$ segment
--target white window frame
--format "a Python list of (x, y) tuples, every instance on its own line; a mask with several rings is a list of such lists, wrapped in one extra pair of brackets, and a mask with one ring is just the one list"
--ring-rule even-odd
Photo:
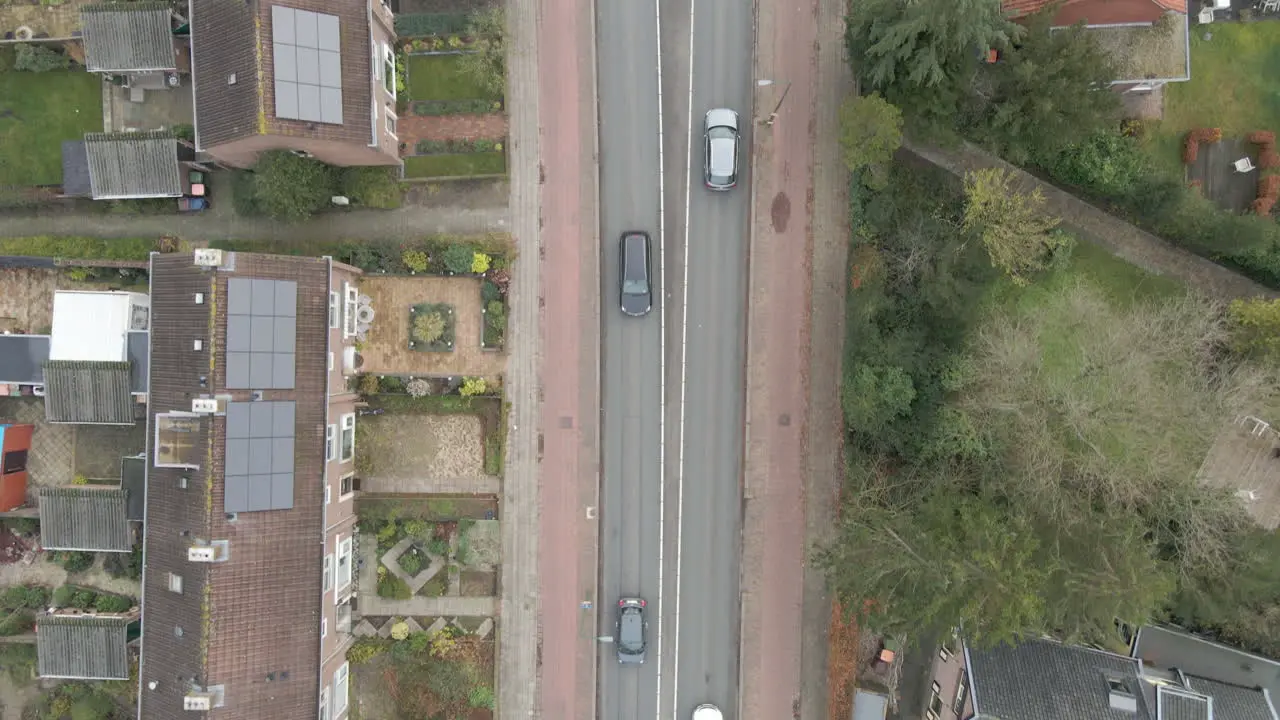
[(327, 355), (327, 372), (333, 372), (335, 364), (335, 356), (333, 351), (329, 351)]
[(322, 591), (327, 592), (332, 589), (334, 568), (334, 555), (330, 554), (326, 554), (324, 558), (323, 580)]
[(350, 536), (344, 537), (340, 535), (336, 538), (336, 550), (334, 580), (336, 590), (340, 592), (352, 584), (354, 575), (353, 570), (353, 542)]
[(330, 709), (330, 696), (331, 690), (327, 683), (321, 690), (319, 702), (319, 712), (318, 714), (319, 720), (331, 720)]
[(358, 302), (358, 288), (353, 285), (344, 282), (343, 323), (343, 332), (344, 338), (349, 338), (356, 335), (357, 327), (356, 311)]
[[(338, 436), (338, 453), (340, 461), (344, 463), (353, 461), (355, 449), (355, 427), (356, 417), (354, 413), (349, 413), (341, 416), (340, 423), (340, 430)], [(348, 431), (350, 434), (349, 453), (346, 439)]]
[[(354, 487), (354, 472), (348, 472), (340, 478), (340, 488), (339, 501), (345, 501), (353, 497), (355, 492)], [(344, 493), (342, 491), (342, 484), (350, 479), (351, 491)]]
[(326, 427), (326, 461), (332, 461), (336, 459), (338, 454), (338, 433), (336, 424), (328, 424)]
[(329, 294), (329, 329), (337, 329), (340, 325), (340, 300), (338, 291), (331, 291)]
[(331, 502), (331, 486), (327, 485), (325, 487), (325, 505), (329, 505)]
[(183, 577), (178, 574), (170, 572), (168, 575), (168, 587), (169, 591), (179, 594), (183, 594)]
[(396, 81), (396, 59), (394, 51), (389, 43), (382, 43), (383, 54), (382, 63), (383, 85), (394, 100), (397, 96)]
[(349, 681), (349, 663), (344, 662), (337, 670), (334, 675), (334, 693), (333, 704), (334, 708), (333, 715), (336, 718), (340, 718), (346, 711), (348, 707)]
[(390, 105), (384, 107), (385, 119), (385, 124), (387, 132), (394, 137), (398, 137), (398, 117), (395, 113)]
[(323, 640), (327, 635), (327, 617), (322, 617), (320, 635)]

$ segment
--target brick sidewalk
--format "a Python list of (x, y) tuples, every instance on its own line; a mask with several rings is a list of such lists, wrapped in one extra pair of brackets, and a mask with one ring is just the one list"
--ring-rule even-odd
[[(810, 337), (813, 171), (818, 20), (818, 0), (788, 3), (777, 0), (757, 0), (754, 77), (775, 79), (775, 84), (760, 89), (755, 98), (756, 129), (752, 163), (753, 177), (747, 333), (746, 421), (742, 571), (741, 691), (739, 718), (795, 718), (800, 711), (801, 626), (805, 556), (805, 489)], [(760, 123), (779, 107), (770, 127)]]

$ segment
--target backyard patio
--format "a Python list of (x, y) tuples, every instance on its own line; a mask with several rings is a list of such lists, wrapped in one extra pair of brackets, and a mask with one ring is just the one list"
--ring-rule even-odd
[[(1257, 195), (1260, 170), (1256, 167), (1258, 160), (1254, 146), (1242, 138), (1224, 138), (1221, 142), (1201, 144), (1195, 161), (1187, 165), (1187, 179), (1198, 186), (1202, 194), (1221, 208), (1234, 212), (1247, 212)], [(1247, 159), (1253, 170), (1241, 171), (1236, 167), (1237, 161)]]

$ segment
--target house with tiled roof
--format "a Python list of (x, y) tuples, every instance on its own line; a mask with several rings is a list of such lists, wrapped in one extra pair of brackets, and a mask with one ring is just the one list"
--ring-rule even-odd
[(345, 655), (350, 644), (354, 597), (355, 393), (348, 390), (348, 377), (354, 373), (358, 270), (326, 258), (278, 256), (203, 250), (193, 254), (151, 255), (152, 320), (144, 524), (143, 629), (139, 675), (139, 720), (202, 717), (214, 720), (342, 720), (349, 708), (350, 674)]
[(1190, 80), (1189, 29), (1187, 0), (1001, 0), (1005, 12), (1016, 21), (1022, 22), (1035, 13), (1056, 7), (1050, 26), (1056, 29), (1083, 24), (1109, 54), (1116, 65), (1119, 73), (1112, 86), (1120, 92), (1148, 92), (1169, 82), (1180, 82)]
[(194, 118), (196, 147), (224, 165), (245, 168), (253, 165), (259, 153), (268, 150), (290, 150), (338, 166), (399, 165), (393, 17), (384, 0), (331, 1), (324, 0), (190, 0), (195, 111)]
[(1217, 720), (1280, 720), (1275, 699), (1277, 663), (1168, 629), (1143, 627), (1135, 638), (1128, 655), (1087, 647), (1070, 645), (1046, 638), (1027, 639), (986, 649), (971, 648), (956, 637), (941, 645), (932, 661), (931, 681), (925, 699), (925, 720), (975, 720), (983, 717), (1004, 720)]

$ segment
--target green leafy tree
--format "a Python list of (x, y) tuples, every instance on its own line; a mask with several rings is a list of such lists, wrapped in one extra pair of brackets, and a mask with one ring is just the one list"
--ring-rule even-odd
[(501, 5), (475, 13), (469, 21), (466, 34), (473, 38), (472, 52), (463, 53), (460, 57), (460, 67), (472, 78), (494, 96), (501, 96), (505, 90), (505, 16)]
[(864, 171), (865, 184), (874, 189), (883, 189), (887, 182), (887, 171), (894, 154), (902, 144), (903, 115), (898, 108), (884, 100), (878, 93), (862, 97), (854, 96), (845, 100), (840, 107), (840, 142), (846, 167), (852, 172)]
[(1052, 17), (1059, 7), (1055, 4), (1033, 16), (1028, 24), (1028, 31), (1017, 47), (1009, 50), (998, 64), (990, 66), (978, 85), (985, 106), (979, 133), (1008, 159), (1018, 164), (1049, 157), (1068, 144), (1082, 141), (1098, 131), (1115, 126), (1120, 110), (1119, 95), (1107, 90), (1108, 84), (1118, 76), (1110, 55), (1099, 46), (1096, 34), (1080, 25), (1051, 32)]
[(854, 433), (881, 434), (888, 425), (898, 418), (907, 415), (916, 396), (912, 378), (901, 368), (892, 366), (880, 367), (858, 364), (851, 372), (842, 386), (842, 403), (846, 422)]
[(921, 88), (941, 86), (952, 80), (961, 69), (972, 65), (975, 56), (989, 48), (1004, 48), (1022, 31), (1006, 17), (999, 0), (862, 0), (853, 4), (851, 13), (846, 21), (849, 55), (856, 71), (874, 90), (893, 85)]
[(1016, 285), (1026, 285), (1029, 275), (1047, 268), (1056, 254), (1068, 248), (1071, 241), (1069, 236), (1051, 232), (1060, 222), (1044, 211), (1044, 197), (1038, 187), (1027, 193), (1020, 192), (1014, 187), (1012, 174), (999, 167), (968, 172), (965, 179), (965, 192), (967, 199), (963, 223), (966, 229), (979, 235), (991, 258), (993, 265), (1005, 271)]
[(70, 58), (66, 55), (43, 45), (28, 43), (18, 44), (13, 66), (14, 70), (38, 73), (66, 69), (70, 64)]
[(337, 187), (334, 168), (312, 158), (302, 157), (284, 149), (262, 153), (254, 169), (254, 194), (259, 208), (273, 218), (289, 221), (303, 221), (329, 204)]
[(1253, 298), (1233, 300), (1229, 307), (1230, 323), (1230, 346), (1234, 352), (1242, 355), (1256, 357), (1272, 363), (1280, 361), (1280, 299)]
[(892, 509), (855, 503), (845, 511), (836, 542), (819, 553), (819, 562), (825, 567), (833, 587), (849, 607), (861, 607), (865, 622), (878, 632), (911, 635), (963, 624), (968, 640), (981, 645), (1010, 639), (1022, 632), (1045, 627), (1045, 593), (1052, 570), (1040, 562), (1038, 541), (1025, 518), (1005, 512), (988, 500), (940, 491), (925, 498), (916, 509)]

